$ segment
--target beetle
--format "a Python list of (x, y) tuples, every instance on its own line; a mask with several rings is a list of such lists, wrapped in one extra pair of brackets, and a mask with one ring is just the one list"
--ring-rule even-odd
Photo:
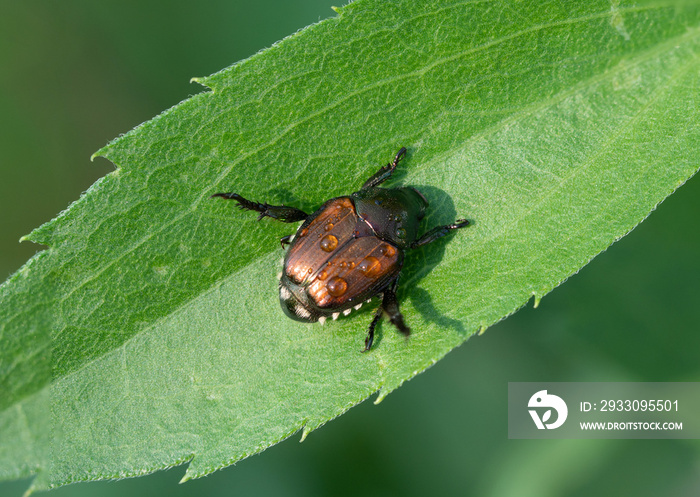
[(324, 322), (329, 316), (336, 320), (341, 313), (347, 315), (380, 294), (382, 300), (369, 327), (363, 351), (369, 351), (373, 345), (375, 327), (385, 313), (392, 324), (406, 337), (410, 334), (399, 308), (396, 292), (406, 250), (413, 249), (430, 243), (454, 230), (469, 226), (469, 220), (460, 219), (449, 225), (436, 226), (418, 237), (419, 225), (428, 206), (428, 200), (414, 187), (382, 188), (378, 186), (390, 177), (407, 151), (403, 146), (391, 162), (381, 168), (365, 182), (359, 190), (351, 195), (332, 198), (311, 214), (294, 207), (270, 205), (249, 200), (234, 192), (218, 193), (211, 196), (234, 200), (241, 209), (259, 212), (258, 220), (267, 217), (286, 223), (303, 221), (295, 234), (282, 237), (280, 241), (283, 249), (288, 244), (279, 285), (279, 296), (282, 309), (290, 318), (304, 322)]

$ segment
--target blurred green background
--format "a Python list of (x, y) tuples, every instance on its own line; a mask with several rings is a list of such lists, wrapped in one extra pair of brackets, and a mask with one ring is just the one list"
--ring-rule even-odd
[[(73, 485), (51, 492), (56, 497), (110, 495), (247, 495), (423, 495), (433, 493), (489, 496), (700, 495), (700, 441), (644, 440), (508, 440), (506, 395), (508, 381), (700, 381), (700, 233), (696, 221), (700, 215), (700, 178), (695, 178), (660, 206), (648, 220), (548, 296), (536, 311), (529, 307), (470, 341), (375, 406), (369, 400), (314, 433), (301, 445), (298, 436), (206, 478), (178, 485), (184, 467), (134, 479)], [(211, 1), (194, 4), (161, 1), (43, 2), (3, 2), (0, 18), (0, 231), (0, 275), (5, 279), (41, 248), (18, 239), (68, 206), (99, 177), (114, 169), (105, 159), (89, 162), (90, 155), (113, 138), (202, 89), (188, 79), (209, 74), (248, 56), (311, 23), (334, 15), (330, 0)], [(25, 481), (0, 483), (0, 496), (20, 496), (29, 483)]]

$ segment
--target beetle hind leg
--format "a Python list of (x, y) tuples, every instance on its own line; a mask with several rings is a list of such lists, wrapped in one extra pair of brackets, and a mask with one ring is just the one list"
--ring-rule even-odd
[(381, 307), (386, 314), (390, 321), (404, 336), (408, 337), (410, 334), (410, 328), (405, 325), (403, 318), (403, 316), (400, 311), (397, 296), (396, 298), (395, 288), (385, 291)]
[(305, 220), (309, 215), (305, 212), (299, 209), (292, 207), (271, 205), (248, 200), (236, 193), (229, 192), (227, 193), (218, 193), (211, 195), (211, 198), (218, 197), (234, 200), (238, 203), (239, 208), (246, 210), (251, 210), (259, 213), (258, 221), (265, 217), (269, 217), (285, 223), (290, 223)]
[(371, 349), (374, 339), (374, 331), (376, 326), (381, 319), (383, 313), (383, 309), (381, 306), (376, 310), (375, 316), (370, 324), (369, 328), (368, 333), (365, 339), (365, 346), (362, 352), (367, 352)]
[(395, 291), (397, 283), (394, 283), (393, 287), (384, 291), (382, 303), (377, 310), (374, 318), (369, 327), (368, 333), (365, 342), (364, 352), (370, 351), (374, 338), (374, 330), (383, 315), (386, 314), (392, 324), (407, 338), (410, 334), (410, 328), (405, 325), (403, 317), (400, 311), (397, 297)]

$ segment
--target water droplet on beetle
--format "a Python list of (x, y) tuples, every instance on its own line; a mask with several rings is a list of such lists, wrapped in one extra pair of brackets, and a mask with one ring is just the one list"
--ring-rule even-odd
[(338, 239), (333, 235), (325, 235), (321, 240), (320, 245), (321, 249), (327, 252), (332, 252), (337, 247), (338, 243)]
[(372, 277), (378, 274), (381, 270), (381, 265), (378, 259), (372, 256), (368, 256), (359, 263), (358, 268), (364, 275), (368, 277)]
[(391, 257), (395, 256), (396, 250), (393, 246), (386, 244), (385, 244), (380, 247), (379, 252), (382, 256)]
[(339, 297), (343, 295), (346, 291), (348, 286), (346, 281), (341, 277), (335, 276), (329, 280), (326, 286), (328, 291), (331, 296), (335, 297)]
[(334, 225), (333, 223), (327, 223), (324, 228), (325, 231), (331, 231), (333, 229)]

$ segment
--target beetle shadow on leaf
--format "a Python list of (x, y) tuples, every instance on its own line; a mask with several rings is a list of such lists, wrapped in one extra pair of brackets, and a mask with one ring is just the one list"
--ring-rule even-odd
[[(466, 333), (463, 323), (459, 320), (453, 319), (441, 314), (435, 306), (432, 297), (429, 292), (419, 287), (420, 281), (431, 273), (433, 269), (439, 265), (443, 258), (447, 244), (452, 243), (468, 243), (465, 237), (473, 227), (474, 223), (470, 218), (470, 227), (453, 231), (448, 234), (426, 245), (407, 252), (401, 279), (399, 283), (398, 293), (399, 301), (408, 297), (425, 321), (436, 323), (440, 327), (452, 328), (462, 335)], [(453, 224), (457, 219), (469, 219), (469, 213), (461, 212), (457, 214), (452, 200), (446, 192), (435, 187), (427, 186), (416, 187), (428, 200), (430, 204), (426, 211), (426, 215), (421, 224), (421, 235), (437, 226)]]

